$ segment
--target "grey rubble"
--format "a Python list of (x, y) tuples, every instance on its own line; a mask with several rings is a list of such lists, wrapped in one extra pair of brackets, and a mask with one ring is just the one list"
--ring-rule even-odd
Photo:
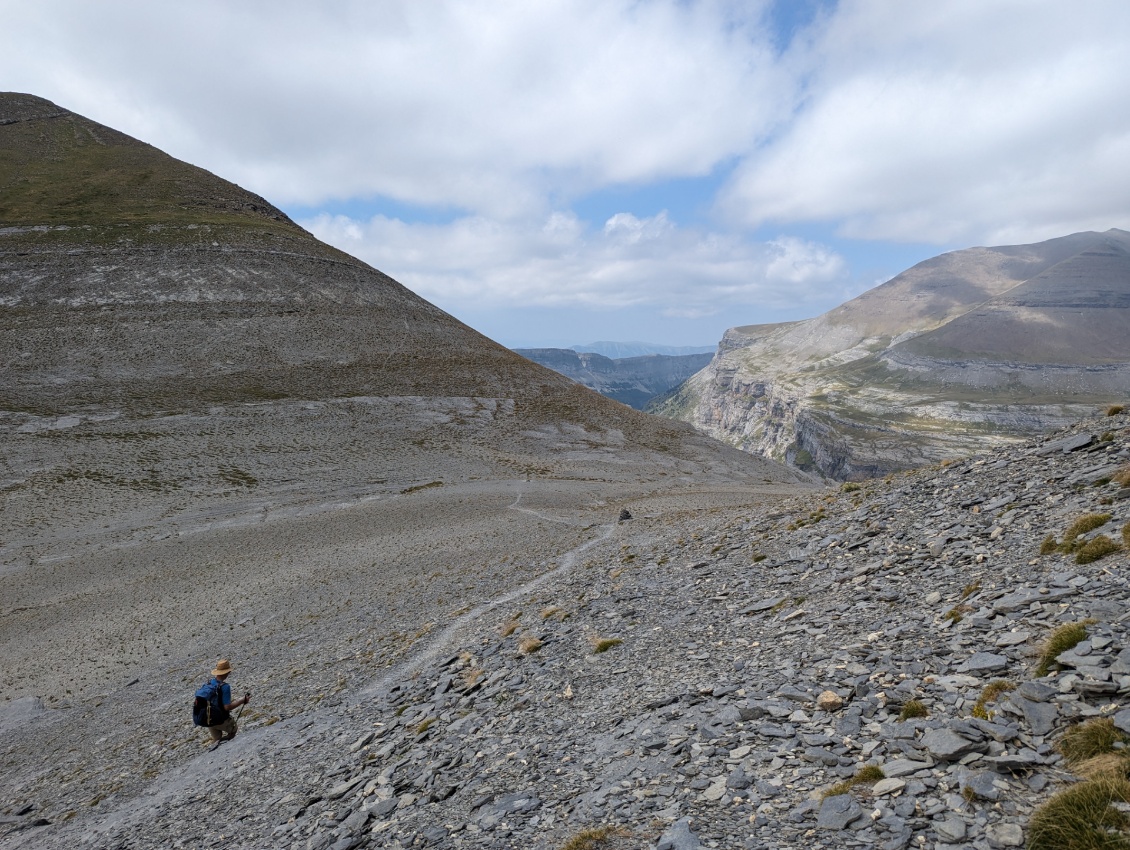
[[(1122, 415), (1091, 420), (1044, 441), (867, 484), (858, 492), (831, 491), (780, 503), (758, 514), (725, 511), (647, 516), (617, 525), (578, 555), (576, 566), (504, 609), (482, 616), (366, 688), (270, 726), (253, 725), (215, 754), (196, 754), (133, 800), (109, 797), (69, 820), (34, 826), (66, 809), (65, 792), (41, 786), (5, 803), (2, 846), (147, 848), (208, 846), (322, 848), (382, 847), (556, 848), (584, 829), (606, 824), (626, 831), (607, 846), (755, 848), (996, 848), (1022, 845), (1031, 811), (1071, 779), (1053, 745), (1065, 726), (1093, 716), (1124, 716), (1130, 701), (1130, 588), (1124, 552), (1084, 566), (1063, 555), (1039, 556), (1041, 539), (1062, 532), (1076, 516), (1102, 509), (1114, 516), (1099, 532), (1114, 536), (1130, 516), (1124, 490), (1104, 480), (1130, 457), (1130, 421)], [(1036, 680), (1035, 655), (1052, 628), (1093, 616), (1086, 641), (1061, 657), (1062, 669)], [(883, 766), (887, 779), (825, 800), (822, 792), (867, 764)], [(973, 718), (970, 710), (986, 684), (1002, 677), (1020, 686), (991, 706), (991, 720)], [(929, 716), (898, 723), (900, 707), (913, 698), (927, 706)], [(843, 699), (843, 707), (822, 712), (815, 702), (827, 690)], [(535, 652), (518, 650), (524, 637), (542, 642)], [(622, 641), (597, 654), (595, 639)], [(223, 769), (226, 781), (214, 786), (207, 779)]]

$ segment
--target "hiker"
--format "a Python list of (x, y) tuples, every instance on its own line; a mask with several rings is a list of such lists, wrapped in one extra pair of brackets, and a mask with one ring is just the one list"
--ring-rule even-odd
[(206, 726), (213, 740), (217, 742), (231, 740), (236, 736), (237, 728), (236, 719), (230, 713), (233, 709), (249, 704), (251, 693), (247, 692), (244, 697), (236, 701), (232, 700), (231, 689), (226, 680), (233, 670), (228, 659), (222, 659), (217, 662), (216, 668), (211, 671), (214, 680), (203, 687), (201, 691), (210, 688), (219, 690), (217, 702), (223, 707), (227, 717), (217, 724)]

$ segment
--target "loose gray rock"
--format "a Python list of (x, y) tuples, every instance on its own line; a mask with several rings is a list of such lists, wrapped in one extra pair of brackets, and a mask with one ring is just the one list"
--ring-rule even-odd
[(933, 824), (934, 830), (940, 840), (945, 843), (955, 843), (961, 841), (965, 838), (967, 829), (966, 823), (959, 817), (951, 814)]
[(1005, 670), (1009, 665), (1009, 659), (1004, 656), (987, 652), (977, 652), (956, 668), (956, 672), (980, 674), (991, 673)]
[(921, 740), (923, 744), (932, 756), (943, 761), (955, 761), (971, 753), (984, 753), (987, 749), (987, 745), (982, 742), (976, 742), (964, 737), (949, 729), (936, 729), (926, 733)]
[(849, 793), (825, 798), (820, 806), (817, 816), (817, 828), (832, 830), (842, 830), (862, 816), (863, 812), (857, 801)]
[(699, 850), (702, 846), (697, 837), (690, 829), (689, 821), (685, 818), (677, 821), (664, 832), (656, 846), (656, 850)]
[(1113, 717), (1113, 722), (1114, 726), (1125, 733), (1130, 734), (1130, 708), (1126, 708), (1116, 713)]

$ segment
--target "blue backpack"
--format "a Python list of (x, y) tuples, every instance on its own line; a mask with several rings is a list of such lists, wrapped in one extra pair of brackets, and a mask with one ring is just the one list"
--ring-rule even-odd
[(197, 726), (209, 727), (221, 724), (230, 716), (222, 701), (222, 685), (216, 678), (199, 688), (195, 694), (193, 705), (193, 723)]

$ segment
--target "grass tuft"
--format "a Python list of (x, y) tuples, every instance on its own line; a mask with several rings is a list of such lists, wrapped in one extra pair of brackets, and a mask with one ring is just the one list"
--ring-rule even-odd
[(620, 638), (599, 638), (595, 637), (590, 640), (594, 653), (599, 654), (619, 645), (623, 642)]
[(1055, 629), (1048, 638), (1041, 651), (1039, 663), (1036, 670), (1037, 677), (1045, 676), (1053, 670), (1053, 665), (1058, 669), (1054, 659), (1059, 655), (1071, 649), (1084, 639), (1087, 635), (1086, 626), (1093, 624), (1095, 620), (1087, 619), (1079, 622), (1066, 624)]
[(1077, 518), (1065, 532), (1063, 541), (1060, 547), (1061, 551), (1069, 553), (1075, 550), (1075, 542), (1077, 537), (1105, 525), (1111, 519), (1112, 515), (1108, 513), (1090, 513)]
[(992, 681), (984, 687), (972, 710), (972, 716), (985, 720), (991, 720), (995, 713), (986, 707), (997, 702), (1000, 696), (1017, 688), (1016, 683), (1006, 680), (1000, 679)]
[(561, 850), (600, 850), (600, 848), (607, 847), (614, 838), (626, 838), (631, 834), (622, 827), (601, 826), (583, 830), (572, 837), (562, 846)]
[(926, 705), (920, 700), (910, 700), (903, 705), (898, 717), (898, 721), (901, 722), (915, 718), (924, 718), (929, 716), (929, 711)]
[(882, 768), (876, 765), (868, 765), (859, 769), (854, 776), (832, 786), (825, 791), (822, 796), (826, 798), (848, 793), (859, 785), (877, 782), (885, 777)]
[(974, 610), (971, 606), (963, 604), (959, 604), (947, 612), (942, 618), (950, 620), (955, 624), (959, 623), (962, 621), (965, 614), (970, 613)]
[(1076, 553), (1076, 563), (1081, 565), (1091, 563), (1115, 552), (1120, 551), (1122, 547), (1113, 540), (1105, 535), (1098, 535), (1082, 546)]
[(1054, 535), (1049, 535), (1042, 541), (1039, 552), (1043, 556), (1055, 553), (1058, 549), (1059, 545)]
[(533, 636), (524, 636), (519, 642), (519, 651), (521, 654), (528, 655), (538, 651), (543, 645), (543, 641)]
[(1130, 850), (1130, 817), (1111, 804), (1130, 802), (1130, 782), (1123, 780), (1097, 779), (1084, 782), (1069, 788), (1054, 796), (1035, 811), (1029, 824), (1027, 848), (1031, 850)]
[(1120, 414), (1125, 410), (1124, 406), (1119, 404), (1115, 404), (1107, 408), (1106, 412), (1106, 416), (1112, 416)]
[(1069, 767), (1076, 768), (1085, 762), (1100, 756), (1119, 752), (1118, 745), (1127, 746), (1130, 742), (1130, 738), (1115, 727), (1112, 718), (1096, 718), (1072, 726), (1064, 734), (1057, 746)]

